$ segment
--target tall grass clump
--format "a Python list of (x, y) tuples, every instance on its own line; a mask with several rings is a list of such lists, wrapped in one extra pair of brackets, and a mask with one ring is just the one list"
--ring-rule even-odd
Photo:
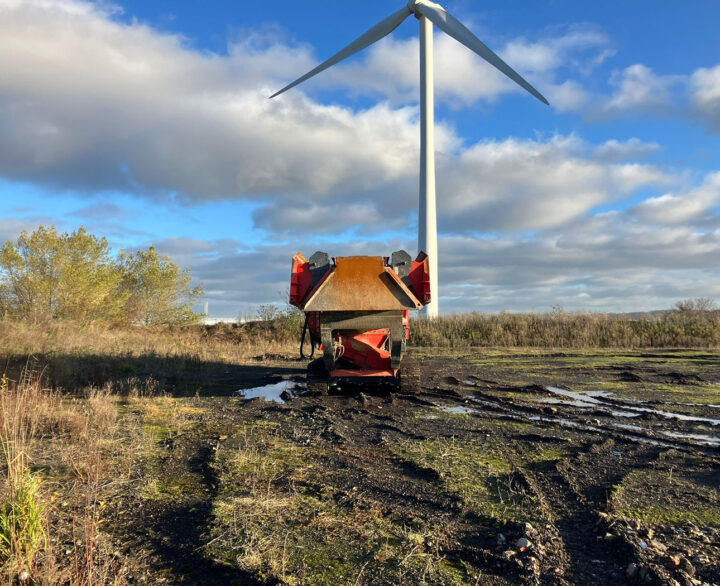
[(42, 494), (42, 478), (30, 468), (29, 461), (44, 410), (46, 400), (40, 385), (41, 374), (29, 364), (26, 369), (20, 383), (13, 386), (5, 375), (0, 380), (0, 442), (3, 458), (4, 487), (0, 493), (0, 567), (7, 577), (26, 579), (34, 574), (40, 554), (47, 548), (47, 503)]
[(193, 391), (226, 365), (244, 364), (256, 357), (268, 355), (296, 355), (302, 329), (300, 316), (281, 315), (272, 320), (241, 324), (221, 324), (210, 326), (134, 326), (112, 327), (102, 324), (87, 326), (66, 320), (50, 320), (34, 323), (10, 318), (0, 319), (0, 359), (12, 378), (17, 378), (28, 355), (36, 355), (47, 365), (45, 373), (46, 382), (54, 389), (59, 388), (66, 392), (80, 391), (89, 386), (101, 388), (112, 382), (112, 392), (122, 395), (137, 387), (152, 384), (156, 390)]
[[(17, 382), (4, 375), (0, 378), (0, 476), (0, 584), (35, 584), (84, 586), (121, 583), (123, 564), (115, 555), (111, 539), (100, 531), (104, 508), (111, 493), (112, 482), (124, 480), (118, 475), (126, 474), (134, 455), (122, 441), (122, 431), (118, 422), (117, 398), (104, 389), (86, 389), (83, 398), (65, 396), (42, 385), (45, 370), (37, 359), (30, 358)], [(47, 470), (43, 475), (35, 470)]]
[(21, 576), (25, 573), (29, 576), (34, 568), (37, 556), (47, 546), (47, 505), (43, 500), (41, 494), (41, 478), (20, 464), (13, 474), (12, 479), (8, 479), (7, 493), (0, 505), (0, 557), (3, 561), (3, 568)]
[(720, 348), (720, 310), (688, 311), (676, 310), (638, 316), (626, 314), (613, 314), (554, 311), (546, 314), (518, 313), (483, 314), (479, 313), (448, 315), (431, 320), (415, 319), (412, 325), (412, 344), (419, 346), (454, 347), (460, 348), (478, 346), (505, 347), (576, 348)]

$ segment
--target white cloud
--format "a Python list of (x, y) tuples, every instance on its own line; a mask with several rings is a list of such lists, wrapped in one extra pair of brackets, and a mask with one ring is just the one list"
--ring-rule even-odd
[(694, 92), (694, 96), (699, 103), (706, 104), (713, 102), (720, 99), (720, 65), (709, 69), (702, 68), (695, 71), (692, 76), (692, 83)]
[(706, 124), (709, 129), (716, 132), (720, 131), (720, 64), (712, 68), (702, 68), (697, 70), (692, 74), (690, 82), (690, 94), (692, 102), (696, 109), (696, 113), (699, 119)]
[(716, 260), (720, 250), (720, 231), (705, 233), (688, 226), (658, 227), (639, 224), (632, 214), (614, 212), (584, 219), (558, 231), (548, 231), (527, 239), (448, 237), (441, 240), (441, 288), (447, 299), (443, 309), (488, 311), (509, 310), (547, 310), (558, 304), (568, 309), (590, 309), (606, 311), (634, 311), (668, 308), (678, 299), (701, 296), (720, 297), (720, 271)]
[(701, 185), (684, 193), (678, 194), (668, 193), (658, 197), (648, 198), (636, 206), (633, 211), (638, 218), (645, 222), (657, 224), (682, 224), (699, 219), (710, 213), (720, 200), (720, 172), (708, 174)]
[[(443, 153), (438, 157), (437, 184), (439, 228), (444, 233), (475, 233), (487, 231), (541, 230), (567, 224), (586, 214), (595, 207), (625, 198), (643, 188), (674, 183), (676, 178), (664, 174), (658, 167), (636, 162), (654, 149), (653, 145), (635, 141), (608, 143), (597, 149), (572, 135), (533, 140), (508, 139), (482, 142), (453, 153)], [(257, 226), (276, 232), (339, 233), (353, 226), (362, 226), (365, 233), (410, 227), (414, 221), (412, 215), (417, 206), (417, 175), (413, 173), (401, 180), (387, 184), (386, 189), (367, 193), (363, 199), (335, 198), (320, 203), (306, 199), (263, 207), (254, 213)]]
[(583, 111), (591, 100), (590, 94), (578, 83), (572, 80), (568, 80), (558, 85), (550, 84), (546, 90), (546, 96), (554, 109), (560, 112), (570, 112)]
[[(632, 311), (668, 308), (678, 299), (701, 296), (720, 298), (720, 268), (716, 265), (720, 247), (720, 231), (703, 233), (689, 226), (659, 227), (638, 224), (633, 214), (613, 213), (582, 219), (561, 230), (550, 230), (528, 238), (447, 236), (440, 239), (440, 260), (441, 306), (443, 311), (548, 310), (557, 304), (569, 309), (586, 309), (602, 311)], [(395, 239), (388, 242), (358, 240), (350, 243), (336, 243), (309, 236), (294, 239), (291, 245), (263, 245), (251, 250), (243, 249), (228, 241), (204, 243), (187, 239), (175, 239), (171, 242), (157, 242), (159, 250), (179, 259), (205, 287), (213, 315), (233, 316), (262, 303), (282, 301), (289, 281), (289, 260), (297, 250), (309, 255), (319, 248), (333, 255), (371, 254), (384, 256), (403, 247), (412, 252), (415, 242)]]
[(543, 71), (548, 72), (562, 68), (578, 70), (585, 75), (615, 53), (610, 40), (604, 33), (587, 26), (581, 26), (575, 25), (534, 42), (523, 39), (516, 39), (509, 42), (502, 51), (502, 55), (509, 63), (517, 63), (519, 67), (532, 71), (539, 72)]
[[(229, 57), (193, 52), (177, 36), (161, 34), (143, 25), (117, 23), (95, 5), (82, 2), (29, 1), (21, 3), (0, 2), (0, 58), (3, 64), (0, 93), (0, 172), (6, 177), (77, 189), (122, 189), (153, 193), (175, 193), (188, 198), (251, 197), (269, 193), (308, 192), (321, 197), (331, 192), (371, 189), (412, 171), (417, 161), (417, 130), (415, 109), (392, 108), (382, 104), (362, 112), (314, 103), (299, 93), (268, 101), (273, 74), (261, 80), (261, 72), (270, 61), (282, 64), (276, 70), (308, 64), (302, 53), (293, 62), (289, 51), (273, 48), (264, 53), (249, 48), (244, 54), (237, 45)], [(454, 137), (439, 125), (439, 146), (448, 148)]]
[[(161, 34), (145, 25), (120, 23), (98, 5), (78, 0), (0, 0), (0, 174), (8, 178), (85, 191), (123, 189), (146, 195), (171, 194), (194, 202), (218, 198), (251, 198), (260, 202), (254, 222), (273, 233), (293, 232), (292, 245), (265, 245), (250, 249), (235, 240), (207, 241), (178, 238), (157, 243), (205, 283), (215, 315), (240, 313), (245, 305), (278, 300), (287, 286), (289, 258), (299, 248), (308, 254), (321, 247), (333, 254), (387, 254), (401, 247), (414, 248), (414, 241), (333, 243), (322, 238), (356, 226), (364, 235), (370, 226), (409, 230), (417, 204), (418, 129), (416, 109), (394, 107), (392, 100), (417, 98), (417, 41), (385, 40), (362, 58), (317, 79), (317, 87), (341, 86), (386, 95), (391, 101), (363, 111), (319, 104), (297, 91), (270, 102), (266, 96), (316, 62), (311, 49), (251, 34), (230, 46), (228, 56), (193, 51), (180, 36)], [(509, 138), (464, 145), (451, 129), (438, 126), (438, 209), (443, 237), (440, 264), (445, 309), (543, 309), (556, 305), (623, 310), (668, 307), (677, 297), (720, 294), (717, 260), (720, 249), (720, 233), (712, 227), (720, 183), (716, 173), (696, 187), (677, 188), (677, 178), (642, 160), (660, 147), (634, 139), (590, 145), (573, 135), (527, 140)], [(583, 29), (570, 29), (540, 40), (511, 39), (500, 51), (563, 111), (601, 107), (568, 72), (586, 74), (613, 53), (606, 37)], [(453, 40), (437, 35), (438, 96), (451, 103), (470, 104), (519, 90)], [(678, 76), (662, 76), (640, 64), (620, 72), (605, 114), (651, 108), (665, 113), (684, 83)], [(691, 75), (694, 115), (717, 130), (720, 87), (717, 67)], [(592, 215), (593, 209), (658, 186), (675, 190), (624, 211)], [(0, 236), (10, 238), (37, 221), (0, 219)], [(83, 212), (112, 216), (110, 208)], [(492, 230), (498, 237), (475, 236)]]
[(489, 141), (477, 144), (463, 152), (456, 161), (449, 161), (441, 168), (438, 200), (442, 227), (445, 231), (465, 232), (493, 230), (532, 230), (545, 229), (565, 224), (586, 214), (596, 206), (623, 198), (642, 187), (665, 183), (670, 180), (657, 167), (635, 163), (607, 163), (594, 159), (587, 144), (573, 136), (565, 137), (557, 136), (545, 141), (519, 140)]
[(635, 64), (619, 72), (615, 72), (609, 82), (617, 88), (605, 106), (608, 110), (618, 110), (622, 111), (642, 109), (649, 110), (669, 107), (672, 103), (672, 92), (673, 88), (684, 81), (685, 77), (677, 75), (658, 75), (650, 68), (642, 64)]
[(374, 203), (368, 202), (353, 202), (345, 204), (319, 204), (309, 201), (283, 205), (271, 205), (261, 208), (254, 213), (253, 218), (255, 226), (277, 232), (304, 233), (308, 234), (321, 232), (325, 234), (337, 234), (342, 233), (354, 227), (361, 226), (368, 228), (373, 232), (378, 231), (404, 228), (405, 216), (395, 217), (382, 213)]
[(590, 121), (602, 121), (611, 116), (638, 115), (650, 115), (656, 117), (692, 120), (703, 126), (711, 133), (720, 133), (720, 65), (707, 68), (701, 68), (686, 74), (661, 74), (644, 64), (638, 63), (613, 73), (608, 83), (616, 89), (611, 95), (591, 94), (581, 87), (576, 88), (573, 80), (566, 81), (568, 88), (552, 87), (548, 93), (552, 98), (555, 92), (559, 95), (558, 109), (572, 111), (584, 112)]
[(660, 150), (661, 148), (659, 144), (655, 142), (647, 142), (640, 140), (636, 136), (625, 141), (620, 141), (616, 139), (609, 140), (595, 148), (594, 157), (599, 160), (607, 162), (612, 162), (625, 161), (635, 159), (643, 159)]
[(37, 223), (29, 220), (17, 218), (6, 217), (4, 218), (0, 218), (0, 242), (3, 243), (10, 240), (14, 240), (24, 231), (32, 231), (37, 225)]
[[(221, 198), (252, 198), (264, 203), (254, 215), (257, 225), (272, 231), (317, 231), (334, 234), (352, 226), (409, 227), (417, 197), (418, 129), (416, 108), (397, 108), (383, 103), (364, 111), (317, 104), (298, 91), (268, 101), (272, 81), (310, 66), (309, 48), (280, 45), (273, 36), (247, 34), (230, 46), (229, 57), (190, 50), (180, 36), (159, 33), (143, 24), (117, 22), (97, 5), (76, 1), (29, 0), (21, 3), (0, 0), (0, 52), (4, 69), (0, 91), (0, 173), (10, 178), (81, 190), (118, 189), (198, 201)], [(601, 163), (574, 146), (575, 140), (558, 138), (547, 141), (496, 141), (463, 148), (453, 131), (439, 123), (437, 133), (441, 226), (453, 232), (494, 229), (540, 229), (570, 221), (593, 207), (663, 179), (658, 171), (648, 166)], [(496, 95), (512, 87), (498, 73), (448, 36), (438, 36), (438, 91), (465, 102)], [(372, 49), (364, 62), (338, 70), (337, 75), (351, 75), (355, 82), (410, 88), (416, 96), (416, 41), (387, 40)], [(572, 28), (555, 37), (533, 43), (514, 40), (503, 49), (525, 70), (543, 74), (565, 65), (575, 51), (606, 49), (607, 40), (600, 34)]]

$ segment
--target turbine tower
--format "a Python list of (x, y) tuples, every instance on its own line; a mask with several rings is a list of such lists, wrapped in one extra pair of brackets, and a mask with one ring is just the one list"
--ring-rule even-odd
[(460, 22), (439, 5), (428, 0), (410, 0), (406, 6), (383, 20), (336, 54), (271, 96), (273, 98), (371, 45), (392, 32), (409, 16), (416, 15), (420, 24), (420, 101), (421, 123), (420, 174), (420, 188), (418, 222), (418, 249), (428, 254), (431, 290), (434, 300), (426, 309), (426, 317), (437, 317), (439, 309), (438, 295), (438, 260), (435, 179), (434, 114), (433, 35), (433, 24), (487, 61), (546, 105), (548, 101), (534, 88)]

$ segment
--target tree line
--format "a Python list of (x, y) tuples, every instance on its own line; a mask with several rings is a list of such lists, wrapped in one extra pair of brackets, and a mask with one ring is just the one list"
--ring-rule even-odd
[(179, 325), (197, 322), (200, 316), (192, 311), (192, 307), (202, 294), (202, 287), (192, 287), (189, 271), (183, 270), (168, 257), (159, 255), (154, 246), (132, 252), (122, 251), (114, 256), (107, 238), (94, 236), (83, 227), (69, 233), (59, 233), (55, 227), (41, 226), (31, 233), (25, 231), (14, 241), (7, 241), (0, 250), (0, 314), (7, 318), (36, 321), (51, 319), (66, 319), (83, 323), (98, 322), (121, 325)]

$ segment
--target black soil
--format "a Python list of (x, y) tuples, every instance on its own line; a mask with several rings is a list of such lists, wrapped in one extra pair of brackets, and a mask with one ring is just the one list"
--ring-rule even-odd
[[(217, 555), (214, 510), (219, 488), (215, 462), (218, 452), (229, 448), (236, 430), (259, 421), (273, 425), (287, 442), (311, 440), (318, 449), (317, 474), (294, 489), (304, 491), (332, 488), (332, 497), (348, 507), (375, 508), (393, 523), (400, 519), (436, 531), (442, 544), (441, 559), (464, 571), (456, 573), (454, 583), (509, 584), (720, 584), (720, 458), (713, 438), (720, 437), (720, 426), (702, 419), (720, 418), (720, 385), (716, 403), (709, 402), (712, 381), (720, 381), (720, 357), (709, 353), (585, 354), (466, 354), (434, 356), (428, 351), (416, 355), (422, 371), (421, 387), (416, 395), (391, 392), (386, 388), (331, 388), (329, 396), (299, 396), (283, 404), (259, 400), (245, 401), (230, 395), (233, 389), (249, 386), (242, 378), (229, 384), (228, 395), (192, 399), (204, 409), (190, 429), (161, 443), (156, 467), (144, 474), (182, 480), (183, 491), (168, 498), (150, 500), (136, 493), (120, 498), (115, 509), (129, 512), (114, 518), (113, 529), (119, 541), (144, 560), (135, 580), (187, 584), (277, 584), (279, 577), (250, 571)], [(252, 384), (276, 382), (280, 377), (302, 380), (303, 363), (269, 361), (252, 364)], [(581, 392), (595, 385), (608, 391), (597, 406), (577, 406), (545, 390), (548, 385)], [(394, 583), (381, 572), (373, 577), (357, 568), (356, 578), (346, 583)], [(700, 418), (692, 421), (631, 409), (649, 407)], [(472, 489), (472, 482), (490, 487), (491, 507)], [(476, 471), (473, 449), (487, 470), (500, 470), (492, 478)], [(457, 445), (465, 451), (450, 452), (451, 463), (435, 446)], [(631, 416), (618, 416), (615, 411), (629, 411)], [(306, 583), (328, 583), (305, 577)]]

